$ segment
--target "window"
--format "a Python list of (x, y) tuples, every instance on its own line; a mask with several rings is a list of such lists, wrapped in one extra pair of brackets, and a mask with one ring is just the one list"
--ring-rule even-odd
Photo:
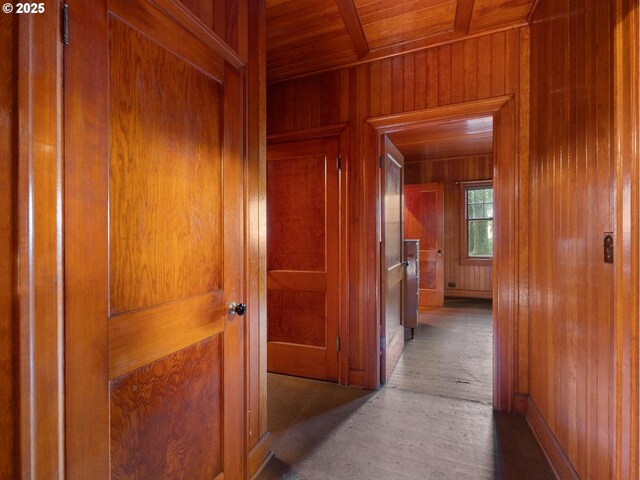
[(466, 250), (466, 259), (471, 260), (485, 260), (493, 258), (493, 188), (491, 182), (475, 182), (464, 184), (464, 201), (463, 246)]

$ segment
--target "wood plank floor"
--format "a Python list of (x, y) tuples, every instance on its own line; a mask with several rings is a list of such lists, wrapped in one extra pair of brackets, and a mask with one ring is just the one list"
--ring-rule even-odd
[(491, 405), (491, 310), (488, 304), (464, 301), (446, 303), (444, 308), (421, 313), (420, 324), (415, 339), (408, 341), (401, 359), (388, 384), (378, 392), (368, 392), (319, 381), (269, 374), (268, 385), (268, 427), (272, 435), (272, 446), (275, 456), (259, 476), (259, 480), (286, 479), (418, 479), (440, 480), (489, 479), (547, 480), (555, 478), (523, 418), (493, 413)]

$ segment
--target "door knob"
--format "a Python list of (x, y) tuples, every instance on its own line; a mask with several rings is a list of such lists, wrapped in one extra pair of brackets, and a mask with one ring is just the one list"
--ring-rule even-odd
[(439, 249), (437, 251), (438, 256), (441, 256), (442, 255), (442, 251), (443, 250)]
[(404, 261), (400, 263), (402, 264), (401, 265), (405, 267), (408, 267), (409, 265), (409, 261)]
[(233, 302), (229, 304), (228, 312), (231, 316), (236, 314), (240, 316), (242, 316), (245, 314), (247, 306), (243, 303), (235, 304), (237, 303)]

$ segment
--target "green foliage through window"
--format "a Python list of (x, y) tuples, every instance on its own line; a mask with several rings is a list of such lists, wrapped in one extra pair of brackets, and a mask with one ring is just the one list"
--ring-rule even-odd
[(493, 188), (485, 185), (476, 187), (467, 187), (466, 192), (466, 212), (468, 257), (493, 257)]

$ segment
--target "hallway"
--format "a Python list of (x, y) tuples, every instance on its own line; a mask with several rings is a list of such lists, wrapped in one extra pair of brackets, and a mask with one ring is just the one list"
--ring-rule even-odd
[(421, 313), (415, 339), (407, 341), (404, 352), (388, 384), (378, 392), (368, 392), (312, 380), (269, 374), (268, 395), (268, 428), (272, 435), (272, 449), (275, 454), (258, 480), (287, 479), (498, 479), (554, 479), (553, 475), (523, 418), (493, 413), (491, 406), (491, 380), (492, 324), (490, 303), (462, 301), (445, 303), (444, 308)]

